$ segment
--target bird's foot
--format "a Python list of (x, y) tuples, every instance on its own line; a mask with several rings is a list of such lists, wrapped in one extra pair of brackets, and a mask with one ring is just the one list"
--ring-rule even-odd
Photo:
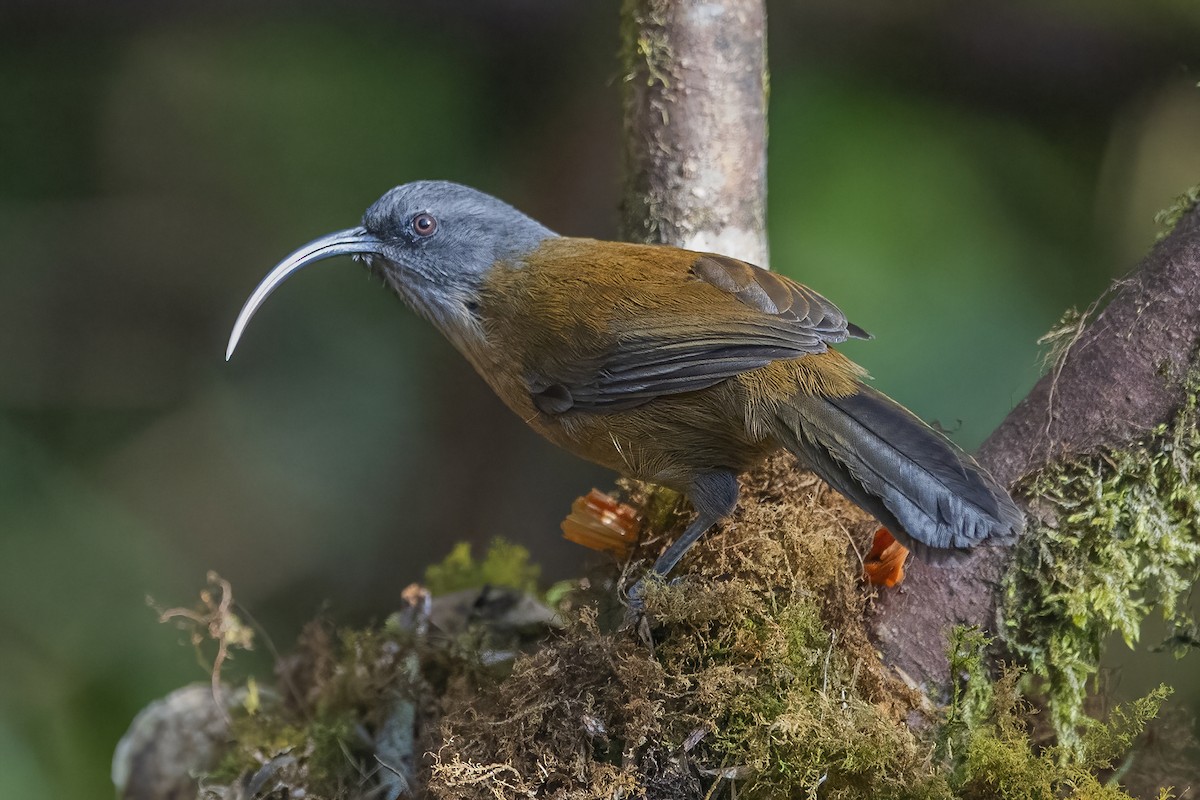
[(640, 623), (645, 617), (645, 605), (643, 596), (646, 578), (641, 578), (625, 591), (625, 610), (623, 622), (621, 628), (630, 630), (638, 628)]
[[(621, 630), (635, 630), (642, 640), (653, 649), (653, 643), (650, 633), (650, 618), (647, 614), (645, 608), (644, 594), (649, 581), (664, 581), (664, 576), (652, 571), (632, 585), (625, 593), (625, 612)], [(682, 576), (668, 580), (666, 585), (675, 586), (682, 582)]]
[(645, 646), (653, 654), (655, 646), (650, 619), (641, 607), (627, 606), (620, 630), (633, 633)]

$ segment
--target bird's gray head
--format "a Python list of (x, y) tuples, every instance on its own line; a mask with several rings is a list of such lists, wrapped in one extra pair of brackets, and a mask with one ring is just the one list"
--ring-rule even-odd
[(554, 233), (502, 201), (470, 187), (443, 181), (418, 181), (392, 188), (366, 210), (361, 226), (333, 233), (308, 243), (280, 262), (260, 283), (245, 304), (235, 324), (226, 353), (230, 358), (249, 320), (275, 288), (302, 267), (334, 256), (350, 254), (364, 262), (422, 315), (427, 317), (457, 344), (473, 321), (472, 312), (482, 278), (499, 261), (517, 262)]

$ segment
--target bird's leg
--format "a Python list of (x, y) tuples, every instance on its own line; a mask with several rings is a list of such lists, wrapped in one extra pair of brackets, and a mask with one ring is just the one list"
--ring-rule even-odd
[(653, 577), (666, 577), (698, 539), (718, 521), (732, 513), (738, 502), (739, 486), (736, 474), (726, 469), (701, 474), (694, 479), (687, 494), (697, 514), (681, 536), (656, 560), (648, 575), (636, 582), (627, 592), (631, 611), (641, 611), (641, 595), (646, 579)]

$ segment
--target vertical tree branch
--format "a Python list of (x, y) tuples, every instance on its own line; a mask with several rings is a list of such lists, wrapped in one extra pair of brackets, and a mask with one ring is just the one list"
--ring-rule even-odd
[(625, 76), (625, 179), (622, 214), (622, 234), (629, 240), (671, 244), (691, 249), (729, 254), (767, 268), (768, 254), (765, 220), (766, 198), (766, 111), (767, 77), (764, 3), (760, 0), (625, 0), (622, 11), (622, 47)]

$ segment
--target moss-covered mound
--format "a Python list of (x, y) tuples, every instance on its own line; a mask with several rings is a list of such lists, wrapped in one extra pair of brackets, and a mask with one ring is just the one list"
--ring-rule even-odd
[(1114, 727), (1093, 724), (1083, 750), (1035, 749), (1027, 732), (1031, 712), (1016, 691), (1017, 670), (1009, 670), (995, 686), (982, 666), (987, 640), (963, 631), (954, 637), (953, 670), (961, 679), (950, 708), (936, 710), (884, 667), (866, 635), (864, 612), (869, 592), (862, 586), (860, 554), (869, 543), (874, 523), (812, 476), (799, 472), (781, 458), (747, 480), (745, 510), (693, 550), (673, 584), (655, 586), (645, 595), (650, 641), (601, 630), (589, 605), (573, 611), (575, 623), (495, 683), (461, 683), (445, 697), (441, 747), (435, 752), (429, 788), (437, 798), (672, 798), (1122, 798), (1125, 793), (1096, 779), (1127, 747), (1163, 699), (1161, 693), (1114, 715)]
[[(404, 593), (409, 606), (378, 629), (340, 632), (323, 623), (309, 628), (295, 654), (279, 660), (275, 690), (247, 693), (253, 700), (237, 710), (220, 764), (202, 778), (202, 796), (213, 800), (432, 797), (441, 800), (593, 799), (702, 800), (728, 798), (1124, 798), (1125, 794), (1095, 777), (1111, 767), (1156, 710), (1161, 694), (1113, 715), (1114, 726), (1088, 725), (1084, 747), (1037, 749), (1029, 738), (1029, 710), (1017, 692), (1017, 672), (1009, 670), (994, 682), (982, 666), (986, 639), (960, 630), (948, 655), (957, 681), (949, 708), (935, 708), (885, 667), (868, 639), (864, 619), (872, 591), (862, 583), (862, 559), (875, 524), (814, 477), (779, 458), (745, 479), (744, 511), (701, 541), (677, 570), (677, 581), (647, 587), (644, 624), (626, 630), (611, 573), (556, 599), (557, 618), (526, 591), (535, 575), (520, 548), (499, 548), (477, 561), (461, 549), (431, 573), (436, 585), (453, 593), (430, 601), (428, 592), (414, 587)], [(647, 529), (631, 563), (645, 564), (681, 523), (673, 496), (629, 486), (630, 501), (647, 505)], [(464, 578), (512, 587), (461, 590)]]
[(701, 542), (680, 566), (677, 583), (650, 586), (645, 597), (650, 642), (623, 631), (603, 633), (588, 606), (578, 610), (573, 627), (519, 664), (508, 678), (496, 686), (462, 686), (447, 699), (443, 721), (444, 747), (438, 752), (431, 785), (436, 796), (494, 798), (496, 774), (505, 774), (508, 796), (704, 798), (714, 784), (737, 783), (742, 797), (775, 797), (820, 790), (823, 796), (921, 796), (934, 777), (927, 752), (903, 724), (924, 700), (884, 670), (865, 633), (860, 553), (873, 529), (869, 520), (814, 478), (781, 461), (747, 481), (745, 511)]

